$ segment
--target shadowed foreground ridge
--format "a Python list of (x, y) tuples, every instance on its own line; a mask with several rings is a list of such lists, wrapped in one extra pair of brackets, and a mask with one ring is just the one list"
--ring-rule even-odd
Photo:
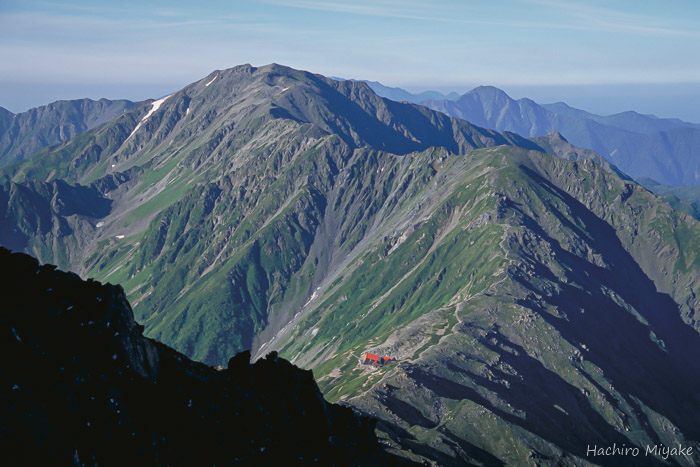
[(301, 370), (273, 353), (250, 366), (247, 351), (231, 359), (227, 370), (220, 371), (192, 361), (160, 343), (143, 337), (121, 287), (82, 280), (75, 274), (58, 271), (51, 265), (40, 266), (34, 258), (0, 248), (0, 266), (8, 273), (0, 285), (3, 302), (0, 314), (3, 367), (0, 378), (0, 457), (5, 461), (60, 464), (219, 465), (239, 461), (260, 463), (291, 461), (325, 464), (374, 464), (387, 462), (374, 433), (374, 421), (354, 414), (349, 408), (325, 402), (310, 371)]

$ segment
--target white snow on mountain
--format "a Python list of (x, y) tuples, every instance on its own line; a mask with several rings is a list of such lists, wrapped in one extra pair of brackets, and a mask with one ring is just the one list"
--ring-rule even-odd
[(150, 118), (153, 113), (157, 111), (160, 107), (172, 94), (165, 97), (155, 101), (151, 104), (152, 106), (148, 113), (144, 116), (131, 133), (127, 139), (127, 140), (131, 138), (141, 126), (142, 124)]

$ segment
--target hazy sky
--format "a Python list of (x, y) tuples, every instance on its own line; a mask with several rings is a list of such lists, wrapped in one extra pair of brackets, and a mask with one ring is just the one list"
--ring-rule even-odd
[(700, 2), (694, 0), (641, 1), (616, 0), (598, 1), (514, 0), (468, 1), (355, 0), (351, 2), (327, 0), (265, 0), (203, 1), (153, 1), (70, 1), (0, 0), (0, 105), (16, 112), (61, 98), (98, 97), (141, 99), (164, 95), (202, 77), (212, 71), (246, 63), (261, 65), (274, 62), (331, 76), (373, 80), (414, 91), (428, 89), (465, 91), (482, 84), (498, 85), (515, 97), (529, 96), (541, 102), (562, 100), (587, 110), (606, 113), (630, 109), (700, 122)]

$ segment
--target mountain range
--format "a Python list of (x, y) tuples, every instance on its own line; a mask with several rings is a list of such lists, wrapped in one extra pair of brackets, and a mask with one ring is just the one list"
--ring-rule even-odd
[[(430, 90), (417, 93), (412, 93), (398, 87), (394, 87), (386, 86), (381, 83), (376, 81), (358, 80), (349, 80), (352, 81), (357, 81), (366, 83), (377, 95), (399, 102), (403, 101), (418, 104), (424, 101), (431, 100), (455, 100), (461, 96), (455, 92), (449, 92), (447, 95), (437, 91)], [(343, 81), (346, 79), (333, 77), (336, 80)]]
[[(208, 365), (224, 365), (234, 353), (251, 348), (255, 360), (273, 351), (313, 373), (325, 397), (379, 420), (376, 431), (391, 452), (410, 460), (454, 464), (620, 464), (622, 457), (590, 458), (588, 445), (667, 446), (681, 444), (695, 449), (689, 457), (635, 459), (652, 465), (664, 462), (687, 466), (699, 461), (700, 435), (697, 425), (700, 330), (700, 223), (656, 196), (595, 152), (574, 146), (557, 131), (530, 138), (507, 131), (500, 133), (419, 105), (381, 98), (364, 82), (340, 81), (278, 65), (244, 66), (218, 71), (164, 98), (137, 103), (111, 120), (0, 170), (0, 244), (86, 276), (122, 285), (146, 334)], [(367, 352), (395, 358), (379, 368), (358, 363)]]
[(661, 118), (629, 111), (607, 116), (603, 116), (573, 108), (562, 102), (541, 105), (528, 98), (514, 100), (503, 91), (493, 86), (480, 86), (460, 96), (453, 92), (447, 95), (432, 91), (417, 94), (413, 94), (400, 88), (387, 87), (377, 82), (367, 81), (368, 85), (379, 95), (392, 100), (418, 103), (486, 128), (502, 131), (511, 131), (526, 137), (544, 136), (551, 131), (558, 131), (570, 142), (577, 146), (594, 150), (625, 172), (637, 178), (649, 178), (657, 181), (653, 185), (692, 186), (700, 184), (697, 147), (700, 142), (700, 124), (686, 122), (676, 118)]
[[(594, 150), (635, 178), (650, 178), (654, 183), (646, 185), (654, 189), (659, 186), (692, 186), (700, 184), (697, 149), (700, 138), (700, 125), (673, 118), (661, 118), (629, 111), (607, 116), (598, 115), (571, 107), (562, 102), (540, 105), (529, 99), (513, 100), (503, 90), (490, 86), (480, 86), (462, 95), (452, 92), (446, 95), (436, 91), (427, 91), (414, 94), (397, 87), (389, 87), (375, 81), (358, 81), (366, 83), (377, 95), (396, 101), (405, 101), (423, 105), (489, 129), (514, 132), (527, 138), (547, 135), (551, 131), (558, 131), (573, 145)], [(0, 166), (22, 160), (40, 149), (69, 139), (77, 134), (106, 122), (133, 106), (133, 102), (83, 99), (74, 101), (61, 101), (16, 115), (0, 107)], [(669, 190), (658, 188), (665, 193)]]
[(631, 111), (609, 116), (600, 116), (570, 107), (563, 103), (540, 105), (529, 99), (512, 100), (505, 92), (493, 87), (485, 86), (476, 88), (455, 100), (446, 99), (422, 101), (422, 104), (452, 116), (465, 119), (477, 125), (501, 131), (511, 131), (526, 137), (542, 136), (554, 130), (562, 134), (568, 141), (577, 146), (594, 150), (630, 176), (651, 178), (665, 185), (700, 185), (700, 160), (698, 149), (700, 145), (700, 125), (686, 122), (676, 119), (664, 119), (640, 114)]
[(93, 128), (111, 120), (132, 107), (134, 103), (127, 100), (121, 100), (111, 101), (103, 98), (97, 101), (89, 99), (81, 99), (69, 101), (59, 101), (17, 114), (13, 114), (0, 106), (0, 166), (9, 164), (26, 159), (39, 149), (65, 141), (80, 133)]

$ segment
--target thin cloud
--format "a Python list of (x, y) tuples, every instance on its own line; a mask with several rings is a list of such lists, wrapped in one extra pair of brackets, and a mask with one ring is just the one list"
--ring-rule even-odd
[(566, 14), (570, 18), (577, 20), (578, 28), (595, 31), (624, 32), (632, 32), (646, 34), (679, 37), (699, 38), (700, 34), (697, 30), (689, 29), (683, 24), (672, 24), (658, 25), (663, 20), (658, 17), (626, 12), (622, 12), (612, 9), (564, 1), (542, 0), (523, 0), (527, 4), (536, 5)]
[(479, 23), (487, 24), (486, 22), (465, 20), (443, 16), (436, 16), (428, 13), (437, 10), (432, 6), (427, 9), (425, 3), (415, 2), (406, 2), (380, 1), (369, 3), (343, 3), (316, 1), (264, 0), (267, 4), (292, 8), (326, 12), (388, 18), (413, 20), (448, 23), (474, 24)]
[[(496, 20), (490, 19), (464, 19), (472, 10), (462, 5), (462, 16), (449, 11), (444, 15), (435, 15), (435, 11), (440, 12), (439, 5), (432, 5), (428, 9), (424, 3), (383, 2), (361, 3), (342, 3), (318, 1), (264, 0), (264, 3), (278, 6), (322, 12), (357, 15), (382, 18), (388, 18), (429, 22), (498, 27), (545, 30), (612, 31), (612, 30), (685, 37), (700, 37), (700, 32), (683, 29), (648, 26), (637, 24), (623, 24), (621, 14), (618, 21), (601, 19), (605, 16), (612, 18), (612, 10), (607, 10), (592, 8), (579, 8), (575, 5), (563, 4), (546, 0), (524, 0), (529, 3), (550, 8), (557, 7), (561, 10), (568, 11), (571, 17), (578, 18), (579, 22), (552, 22), (500, 19)], [(650, 19), (639, 15), (638, 19)]]

